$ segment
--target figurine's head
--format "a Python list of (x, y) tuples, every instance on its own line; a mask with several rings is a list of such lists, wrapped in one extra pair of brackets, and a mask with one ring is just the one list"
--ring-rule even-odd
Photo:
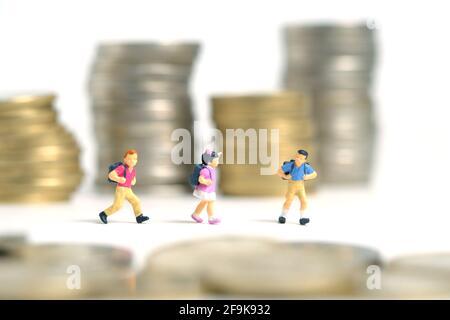
[(308, 157), (308, 152), (305, 150), (299, 149), (301, 150), (298, 150), (295, 156), (295, 161), (300, 164), (306, 162), (306, 161)]
[(215, 168), (216, 167), (217, 167), (219, 163), (219, 159), (222, 154), (221, 152), (217, 153), (214, 151), (209, 150), (207, 149), (202, 155), (202, 163), (205, 165), (209, 165)]
[(124, 155), (124, 164), (130, 168), (132, 168), (136, 166), (138, 159), (138, 155), (136, 150), (132, 149), (129, 149)]

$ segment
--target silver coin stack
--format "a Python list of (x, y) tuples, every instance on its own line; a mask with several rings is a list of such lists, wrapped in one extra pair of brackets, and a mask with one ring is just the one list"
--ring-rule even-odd
[(172, 148), (179, 142), (171, 140), (171, 134), (175, 129), (184, 128), (191, 131), (193, 120), (189, 90), (189, 82), (194, 62), (199, 50), (199, 45), (195, 43), (119, 43), (117, 44), (103, 44), (99, 45), (89, 81), (89, 92), (91, 99), (97, 146), (97, 155), (98, 175), (96, 181), (97, 186), (101, 188), (109, 184), (106, 179), (108, 166), (114, 162), (121, 161), (126, 150), (135, 148), (138, 152), (137, 181), (136, 188), (142, 190), (181, 189), (186, 187), (186, 179), (191, 169), (189, 165), (175, 165), (171, 159)]
[(370, 28), (365, 24), (321, 24), (319, 25), (288, 25), (284, 30), (286, 65), (283, 82), (285, 88), (309, 92), (313, 97), (313, 107), (319, 133), (319, 159), (321, 170), (321, 182), (336, 184), (361, 183), (369, 183), (375, 137), (375, 130), (371, 92), (376, 55), (375, 30)]

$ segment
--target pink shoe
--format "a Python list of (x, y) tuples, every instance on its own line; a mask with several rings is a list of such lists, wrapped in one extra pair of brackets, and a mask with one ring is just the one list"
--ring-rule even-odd
[(213, 219), (209, 219), (208, 222), (209, 224), (214, 225), (218, 224), (222, 221), (220, 219), (216, 218), (211, 218)]
[(202, 220), (199, 216), (197, 216), (194, 214), (192, 214), (191, 217), (194, 221), (198, 223), (202, 223), (203, 222), (203, 218)]

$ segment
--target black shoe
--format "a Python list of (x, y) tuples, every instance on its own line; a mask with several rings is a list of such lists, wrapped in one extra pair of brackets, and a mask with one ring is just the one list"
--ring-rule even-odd
[(142, 214), (136, 217), (137, 224), (138, 222), (139, 224), (144, 222), (150, 219), (148, 218), (150, 217), (145, 216)]
[(103, 210), (99, 215), (101, 221), (105, 224), (107, 224), (107, 216), (105, 212)]
[(300, 225), (305, 225), (310, 222), (310, 219), (308, 218), (301, 218), (299, 221)]
[(285, 224), (286, 220), (286, 218), (282, 216), (280, 216), (278, 220), (279, 223), (281, 224)]

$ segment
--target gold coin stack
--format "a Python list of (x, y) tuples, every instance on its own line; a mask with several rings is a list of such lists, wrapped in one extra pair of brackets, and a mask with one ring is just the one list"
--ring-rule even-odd
[(55, 96), (51, 94), (35, 95), (17, 95), (0, 99), (0, 173), (0, 202), (39, 202), (66, 201), (79, 185), (83, 175), (79, 162), (80, 149), (74, 138), (57, 120), (57, 114), (53, 107)]
[[(270, 168), (268, 161), (260, 158), (261, 144), (261, 129), (267, 129), (267, 139), (266, 148), (268, 157), (277, 160), (275, 172), (283, 162), (291, 160), (299, 149), (306, 149), (311, 156), (307, 159), (316, 170), (316, 163), (315, 128), (312, 117), (311, 103), (307, 95), (294, 92), (278, 92), (280, 93), (234, 96), (216, 96), (212, 98), (213, 112), (213, 117), (217, 127), (221, 132), (224, 138), (223, 145), (223, 164), (219, 167), (220, 177), (219, 185), (221, 193), (229, 195), (254, 196), (269, 196), (283, 194), (286, 190), (286, 182), (274, 174), (270, 175), (261, 175), (261, 168)], [(227, 129), (256, 130), (256, 143), (251, 143), (247, 135), (245, 143), (239, 145), (236, 138), (232, 141), (227, 141), (226, 135)], [(270, 155), (272, 143), (278, 143), (279, 155)], [(238, 154), (245, 155), (245, 164), (236, 163)], [(278, 129), (278, 141), (272, 139), (271, 129)], [(308, 190), (315, 186), (316, 182), (308, 181)], [(234, 156), (226, 154), (234, 148)], [(233, 147), (226, 147), (233, 142)], [(254, 161), (250, 162), (253, 156)]]

